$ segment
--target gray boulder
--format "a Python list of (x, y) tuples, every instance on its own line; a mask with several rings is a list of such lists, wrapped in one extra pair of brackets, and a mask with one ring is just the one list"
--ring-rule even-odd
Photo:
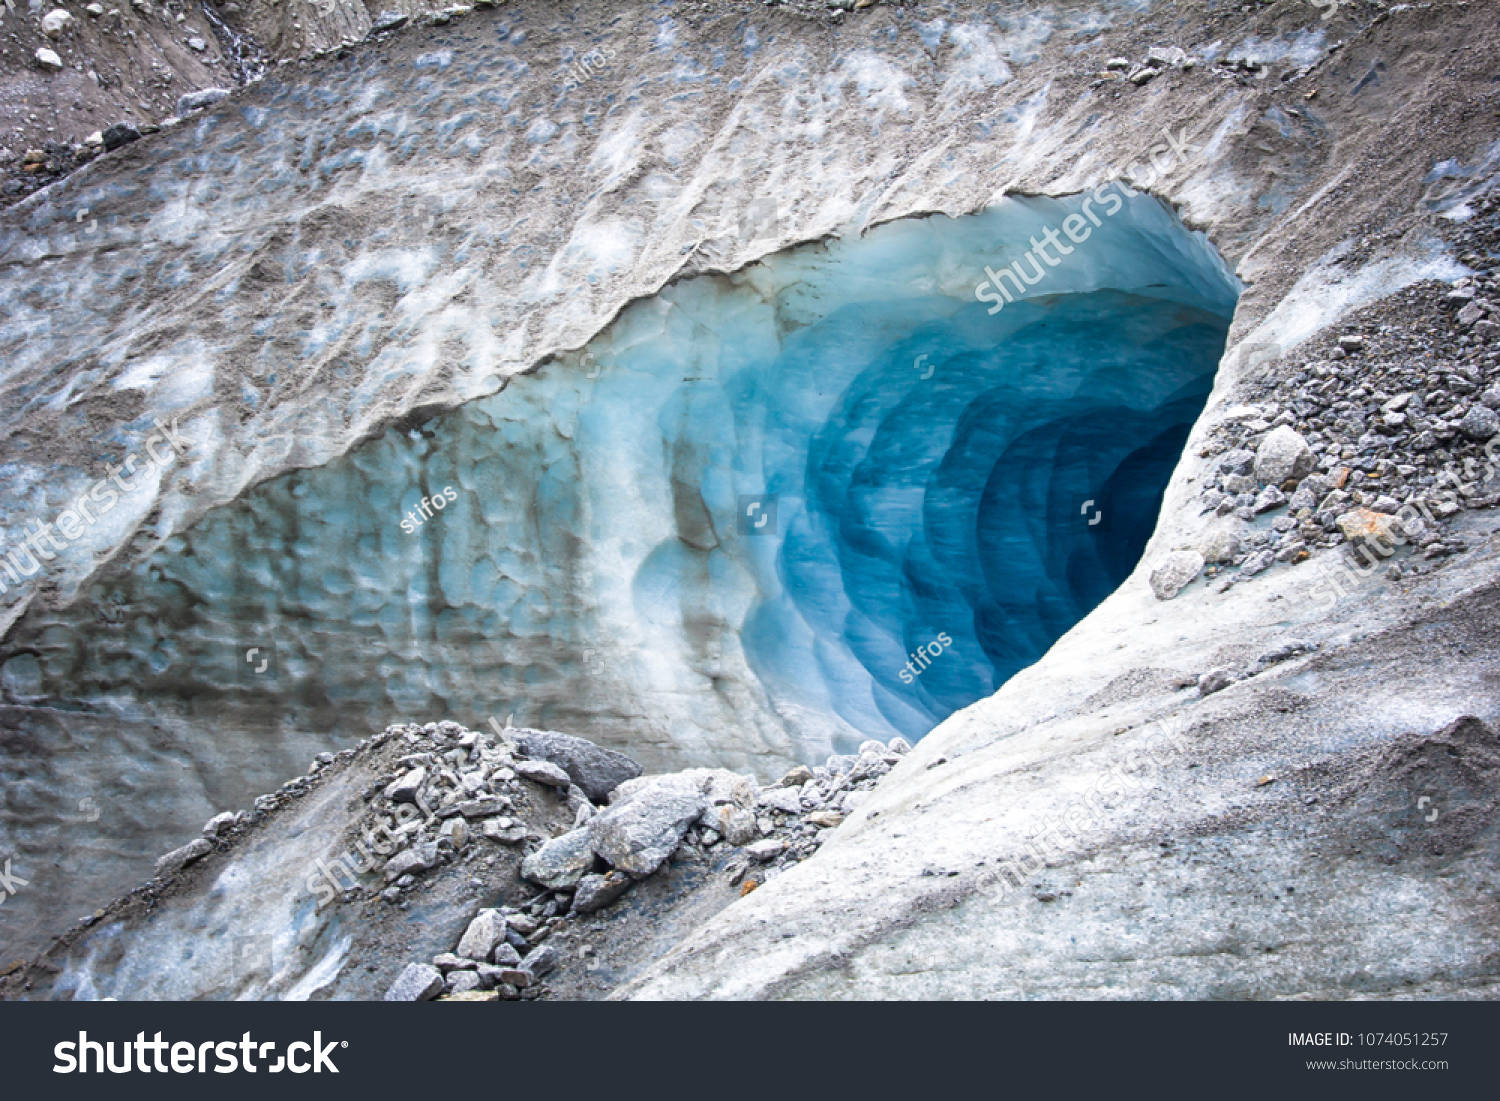
[(426, 768), (418, 767), (410, 770), (387, 786), (383, 793), (386, 799), (396, 802), (415, 802), (418, 794), (427, 777)]
[(529, 972), (536, 977), (542, 977), (555, 969), (559, 961), (558, 951), (551, 944), (544, 944), (532, 950), (522, 961), (521, 968)]
[(493, 909), (482, 909), (471, 921), (457, 947), (456, 955), (471, 960), (488, 960), (497, 944), (503, 941), (506, 925), (503, 918)]
[(515, 764), (515, 771), (523, 777), (544, 785), (566, 790), (572, 782), (568, 774), (561, 768), (547, 761), (533, 760), (524, 760)]
[(706, 809), (706, 798), (699, 785), (680, 775), (662, 778), (604, 810), (589, 822), (586, 828), (594, 852), (616, 869), (640, 877), (651, 875), (675, 852), (687, 830)]
[(176, 114), (180, 117), (184, 117), (193, 112), (210, 106), (224, 99), (230, 94), (228, 89), (220, 88), (209, 88), (185, 94), (177, 99)]
[(103, 131), (102, 138), (106, 151), (113, 151), (125, 145), (140, 139), (141, 133), (137, 128), (128, 123), (118, 123)]
[(1489, 405), (1476, 403), (1470, 407), (1460, 423), (1460, 429), (1463, 434), (1473, 440), (1487, 440), (1500, 433), (1500, 417)]
[(1171, 600), (1201, 572), (1205, 563), (1204, 556), (1195, 551), (1175, 551), (1165, 556), (1150, 573), (1148, 580), (1154, 594), (1158, 600)]
[(584, 877), (579, 883), (574, 895), (572, 907), (573, 911), (583, 913), (593, 912), (611, 904), (624, 894), (634, 881), (627, 875), (613, 870), (603, 874), (591, 874)]
[(561, 733), (526, 730), (512, 732), (519, 750), (528, 758), (547, 761), (563, 769), (573, 782), (594, 802), (602, 803), (619, 784), (639, 776), (643, 770), (640, 765), (625, 755), (597, 745), (585, 739)]
[(1289, 479), (1300, 479), (1311, 473), (1316, 463), (1315, 454), (1302, 436), (1289, 426), (1282, 425), (1269, 433), (1262, 441), (1257, 450), (1254, 465), (1256, 479), (1265, 484), (1278, 486)]
[(573, 830), (546, 842), (522, 861), (521, 874), (525, 879), (554, 890), (574, 887), (593, 869), (595, 855), (588, 828)]
[(179, 848), (165, 854), (156, 860), (155, 871), (158, 876), (168, 876), (208, 854), (214, 848), (206, 838), (198, 838)]
[(433, 841), (415, 845), (397, 854), (384, 867), (384, 879), (389, 883), (408, 873), (413, 874), (427, 870), (437, 865), (439, 861), (437, 843)]
[(428, 1001), (444, 990), (444, 977), (437, 968), (427, 964), (411, 963), (405, 968), (385, 994), (383, 1001), (405, 1002)]

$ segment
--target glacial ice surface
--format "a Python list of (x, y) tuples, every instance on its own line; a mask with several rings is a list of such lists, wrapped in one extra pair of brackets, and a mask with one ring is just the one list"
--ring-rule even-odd
[[(1164, 486), (1210, 387), (1239, 287), (1209, 244), (1154, 199), (1137, 195), (1019, 299), (993, 315), (974, 295), (986, 269), (1019, 260), (1030, 238), (1079, 210), (1082, 199), (1008, 199), (981, 215), (911, 219), (773, 255), (737, 273), (688, 278), (630, 306), (588, 345), (455, 410), (413, 416), (333, 462), (268, 481), (171, 540), (145, 562), (96, 580), (70, 610), (28, 614), (2, 655), (29, 700), (188, 727), (269, 749), (311, 729), (336, 744), (403, 718), (481, 723), (490, 715), (579, 734), (626, 750), (653, 767), (708, 763), (768, 771), (897, 733), (913, 739), (1031, 663), (1129, 574), (1153, 529)], [(419, 502), (451, 487), (454, 500), (417, 524)]]

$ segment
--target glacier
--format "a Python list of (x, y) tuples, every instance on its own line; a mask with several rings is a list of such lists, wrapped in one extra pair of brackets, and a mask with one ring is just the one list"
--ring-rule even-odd
[[(245, 755), (334, 747), (399, 717), (516, 723), (569, 731), (624, 749), (653, 768), (707, 763), (767, 773), (856, 747), (864, 738), (919, 737), (1032, 662), (1131, 573), (1154, 527), (1163, 491), (1212, 383), (1240, 286), (1209, 243), (1159, 200), (1121, 188), (1128, 200), (1071, 254), (1034, 265), (1041, 281), (997, 311), (975, 296), (987, 270), (1016, 261), (1036, 237), (1080, 210), (1085, 198), (1012, 197), (977, 215), (916, 217), (774, 253), (737, 271), (693, 276), (630, 304), (590, 342), (455, 408), (417, 410), (329, 464), (276, 476), (207, 515), (134, 564), (99, 574), (69, 607), (31, 610), (8, 639), (4, 675), (14, 700), (103, 716), (134, 729), (211, 730)], [(221, 799), (234, 806), (234, 780), (220, 779)]]

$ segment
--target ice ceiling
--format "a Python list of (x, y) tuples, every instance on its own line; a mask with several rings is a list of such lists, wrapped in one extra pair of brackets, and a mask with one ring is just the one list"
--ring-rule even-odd
[(790, 249), (732, 275), (688, 278), (628, 308), (585, 349), (545, 364), (492, 396), (396, 426), (333, 463), (266, 482), (127, 571), (99, 579), (69, 611), (29, 614), (5, 646), (5, 685), (11, 697), (143, 720), (168, 713), (242, 740), (296, 725), (345, 741), (402, 719), (482, 722), (488, 715), (579, 734), (625, 749), (653, 766), (694, 763), (768, 769), (851, 747), (866, 737), (917, 736), (1035, 660), (1131, 572), (1154, 526), (1162, 491), (1210, 387), (1239, 287), (1211, 247), (1154, 199), (1137, 195), (998, 313), (974, 295), (986, 272), (1022, 259), (1030, 240), (1079, 210), (1081, 200), (1011, 199), (978, 216), (906, 219), (863, 235)]

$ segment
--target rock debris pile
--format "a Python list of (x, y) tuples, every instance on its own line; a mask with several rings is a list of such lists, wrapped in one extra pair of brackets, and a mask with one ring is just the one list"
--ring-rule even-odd
[[(370, 807), (365, 833), (395, 838), (400, 848), (384, 863), (382, 899), (402, 907), (425, 873), (462, 857), (473, 846), (517, 846), (524, 852), (519, 875), (537, 894), (522, 906), (481, 907), (451, 952), (407, 964), (385, 994), (386, 1000), (415, 1001), (444, 996), (469, 1000), (514, 1000), (544, 996), (543, 981), (560, 960), (547, 938), (572, 921), (610, 906), (673, 858), (719, 855), (723, 875), (744, 894), (809, 856), (911, 748), (903, 739), (864, 742), (855, 754), (831, 756), (822, 767), (798, 766), (773, 785), (761, 787), (749, 776), (719, 769), (693, 769), (663, 775), (641, 775), (641, 767), (623, 755), (570, 735), (514, 728), (495, 733), (447, 722), (391, 727), (385, 736), (404, 738), (412, 751), (365, 794)], [(527, 823), (527, 781), (557, 790), (573, 812), (572, 828), (548, 838)]]

